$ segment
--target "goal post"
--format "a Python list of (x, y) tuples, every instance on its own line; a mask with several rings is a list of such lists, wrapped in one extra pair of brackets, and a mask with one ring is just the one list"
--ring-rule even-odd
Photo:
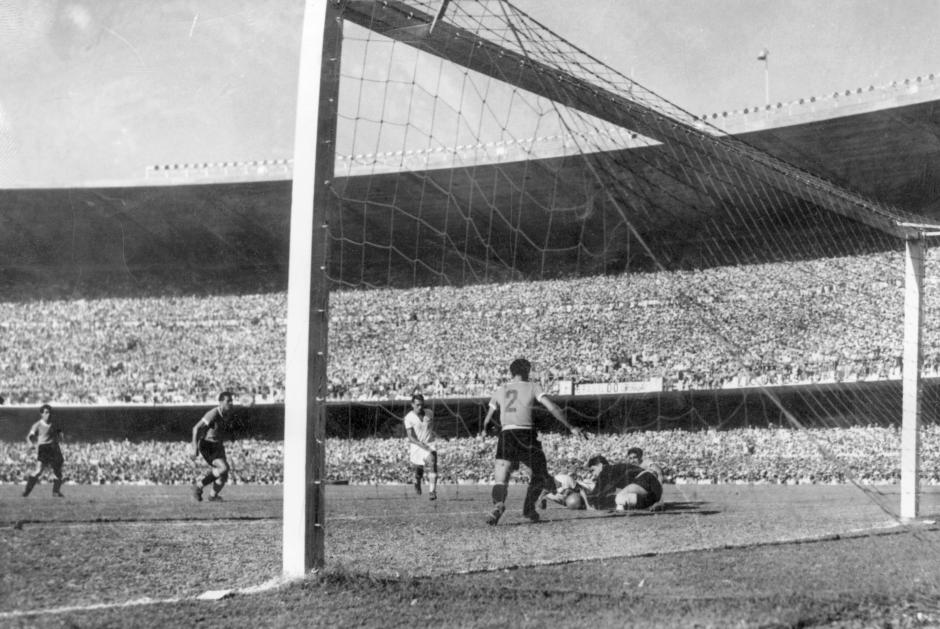
[(328, 187), (333, 177), (342, 20), (335, 11), (336, 3), (329, 0), (305, 0), (298, 82), (290, 231), (285, 385), (284, 476), (283, 503), (283, 575), (296, 578), (324, 565), (324, 478), (326, 375), (328, 344), (329, 289), (327, 275), (329, 252), (327, 233), (330, 209), (335, 200)]
[(905, 282), (904, 305), (903, 367), (901, 450), (901, 492), (899, 514), (902, 519), (909, 520), (919, 517), (921, 416), (921, 382), (923, 315), (923, 292), (926, 246), (924, 237), (906, 240), (904, 282)]

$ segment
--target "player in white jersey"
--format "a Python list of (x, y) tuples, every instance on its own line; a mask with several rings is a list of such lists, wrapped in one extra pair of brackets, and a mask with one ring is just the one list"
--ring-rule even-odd
[(496, 525), (505, 510), (505, 504), (510, 476), (520, 463), (530, 468), (531, 476), (523, 506), (523, 516), (536, 523), (540, 518), (535, 506), (543, 492), (547, 494), (555, 490), (554, 477), (548, 472), (546, 458), (538, 437), (532, 414), (535, 402), (539, 402), (561, 423), (575, 435), (581, 436), (581, 431), (566, 420), (564, 412), (545, 394), (540, 385), (529, 381), (531, 363), (522, 357), (510, 363), (511, 382), (497, 388), (491, 398), (481, 434), (484, 435), (497, 410), (501, 427), (496, 449), (495, 484), (492, 491), (493, 511), (487, 520), (489, 525)]
[(420, 496), (423, 476), (427, 473), (430, 500), (437, 500), (436, 488), (438, 475), (438, 458), (434, 442), (436, 438), (433, 428), (433, 411), (425, 406), (425, 400), (423, 395), (419, 393), (414, 393), (411, 398), (412, 410), (407, 413), (404, 419), (406, 438), (409, 444), (409, 454), (415, 477), (414, 486), (416, 492)]
[(37, 465), (32, 475), (27, 476), (27, 483), (22, 495), (26, 498), (38, 482), (44, 470), (48, 467), (53, 471), (54, 478), (52, 492), (53, 497), (63, 497), (60, 491), (63, 480), (62, 470), (64, 461), (59, 444), (63, 437), (63, 433), (57, 422), (52, 420), (52, 410), (50, 405), (45, 404), (40, 407), (40, 419), (33, 424), (25, 439), (31, 446), (35, 445), (37, 453)]

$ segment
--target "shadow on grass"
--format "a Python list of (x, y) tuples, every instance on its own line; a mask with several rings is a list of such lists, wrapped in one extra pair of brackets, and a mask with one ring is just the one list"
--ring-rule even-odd
[(505, 523), (505, 526), (515, 526), (535, 524), (546, 524), (568, 522), (574, 519), (581, 520), (596, 520), (612, 518), (661, 516), (693, 514), (698, 515), (716, 515), (723, 512), (716, 509), (704, 509), (703, 506), (708, 503), (701, 501), (689, 501), (687, 502), (675, 502), (665, 503), (662, 507), (655, 510), (644, 509), (619, 512), (612, 510), (600, 510), (592, 511), (576, 510), (571, 513), (571, 517), (551, 517), (555, 515), (559, 515), (569, 510), (562, 509), (552, 509), (539, 522), (519, 521)]
[(703, 501), (687, 501), (685, 502), (674, 502), (664, 503), (656, 509), (641, 509), (618, 513), (616, 512), (609, 512), (610, 514), (619, 516), (640, 517), (678, 514), (715, 515), (722, 512), (716, 509), (704, 509), (703, 507), (706, 503)]

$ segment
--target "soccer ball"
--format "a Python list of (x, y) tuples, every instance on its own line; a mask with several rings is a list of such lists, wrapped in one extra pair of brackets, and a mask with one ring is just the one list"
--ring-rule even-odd
[(565, 498), (565, 504), (567, 509), (574, 510), (584, 510), (585, 506), (582, 498), (579, 492), (573, 492), (568, 494)]

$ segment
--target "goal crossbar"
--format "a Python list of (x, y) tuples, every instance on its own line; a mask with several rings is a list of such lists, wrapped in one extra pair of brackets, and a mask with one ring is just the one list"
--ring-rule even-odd
[(917, 237), (924, 231), (940, 231), (940, 223), (911, 225), (913, 218), (896, 208), (890, 208), (838, 187), (823, 179), (766, 154), (752, 150), (745, 144), (729, 136), (719, 137), (558, 68), (554, 68), (424, 12), (408, 3), (397, 1), (351, 0), (343, 4), (343, 18), (362, 27), (464, 67), (660, 142), (671, 149), (697, 152), (702, 160), (727, 164), (769, 185), (834, 212), (903, 239)]

